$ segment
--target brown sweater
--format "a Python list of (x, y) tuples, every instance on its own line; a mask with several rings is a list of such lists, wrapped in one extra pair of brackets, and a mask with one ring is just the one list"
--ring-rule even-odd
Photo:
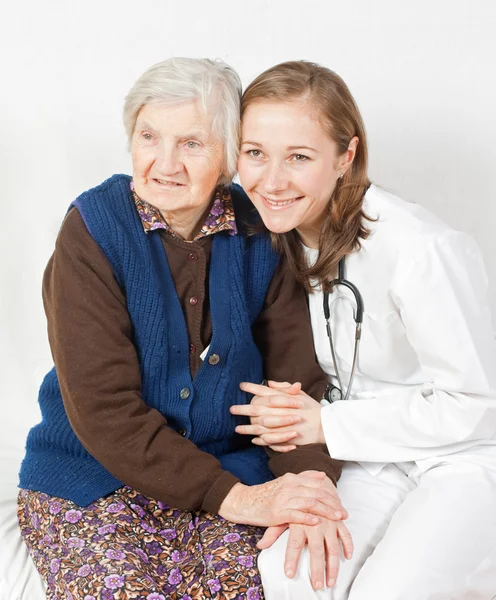
[[(125, 296), (114, 278), (110, 264), (87, 230), (78, 211), (73, 208), (63, 223), (54, 252), (46, 268), (43, 283), (43, 298), (48, 321), (48, 334), (66, 411), (72, 427), (86, 449), (118, 479), (147, 495), (184, 510), (200, 508), (213, 513), (217, 512), (224, 498), (238, 479), (223, 469), (216, 458), (200, 450), (190, 441), (169, 427), (163, 415), (146, 405), (141, 396), (140, 373)], [(296, 283), (283, 261), (278, 268), (269, 289), (264, 308), (253, 327), (253, 335), (264, 359), (264, 371), (267, 379), (301, 381), (305, 391), (319, 400), (326, 386), (326, 377), (316, 362), (306, 300), (303, 291)], [(208, 273), (213, 235), (204, 237), (195, 242), (186, 242), (161, 230), (161, 236), (175, 285), (184, 313), (190, 342), (190, 366), (193, 377), (201, 364), (200, 355), (209, 343), (212, 329), (208, 289)], [(329, 457), (323, 445), (312, 445), (284, 454), (271, 452), (269, 465), (275, 476), (312, 469), (323, 470), (335, 482), (342, 466)], [(194, 465), (193, 470), (185, 472), (186, 465)]]

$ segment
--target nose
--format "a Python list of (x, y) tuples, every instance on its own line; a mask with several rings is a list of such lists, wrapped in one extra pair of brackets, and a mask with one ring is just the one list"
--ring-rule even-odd
[(274, 163), (268, 165), (263, 182), (264, 191), (268, 194), (274, 194), (286, 190), (288, 186), (288, 177), (283, 164), (274, 162)]
[(182, 171), (184, 166), (181, 158), (181, 154), (175, 144), (162, 143), (161, 145), (155, 161), (160, 173), (165, 176), (172, 176)]

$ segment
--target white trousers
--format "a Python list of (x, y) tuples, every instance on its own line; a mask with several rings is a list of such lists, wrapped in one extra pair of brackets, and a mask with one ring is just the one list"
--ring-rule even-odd
[(357, 463), (346, 463), (338, 486), (341, 500), (349, 513), (347, 524), (354, 541), (354, 554), (351, 560), (342, 559), (338, 579), (334, 588), (314, 591), (310, 583), (308, 551), (304, 550), (295, 579), (286, 578), (283, 568), (288, 532), (284, 533), (273, 546), (260, 554), (258, 563), (267, 600), (489, 600), (496, 599), (496, 468), (486, 468), (472, 461), (445, 462), (421, 474), (415, 463), (388, 464), (378, 475), (371, 475)]

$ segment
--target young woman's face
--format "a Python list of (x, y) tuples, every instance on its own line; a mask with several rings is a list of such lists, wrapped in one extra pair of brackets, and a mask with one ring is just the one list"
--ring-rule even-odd
[(326, 133), (308, 106), (302, 101), (282, 103), (264, 101), (251, 104), (244, 114), (242, 125), (242, 140), (238, 168), (241, 184), (260, 214), (267, 228), (272, 232), (283, 233), (296, 228), (305, 245), (317, 247), (320, 229), (340, 172), (340, 158), (337, 153), (337, 145)]

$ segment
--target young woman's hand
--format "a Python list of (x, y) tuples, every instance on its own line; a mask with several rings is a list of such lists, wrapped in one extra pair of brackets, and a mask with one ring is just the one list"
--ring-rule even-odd
[[(342, 553), (346, 559), (351, 559), (353, 552), (353, 544), (351, 536), (345, 524), (341, 521), (337, 522), (319, 518), (319, 522), (313, 526), (294, 524), (289, 525), (289, 536), (286, 551), (284, 570), (287, 577), (291, 578), (295, 576), (303, 549), (307, 545), (310, 559), (310, 577), (314, 590), (322, 589), (325, 580), (327, 587), (332, 587), (337, 580)], [(261, 549), (269, 548), (287, 528), (287, 525), (269, 527), (257, 545)]]
[(323, 472), (313, 471), (306, 471), (299, 474), (286, 474), (272, 481), (259, 485), (249, 486), (239, 483), (235, 484), (222, 503), (219, 510), (220, 516), (236, 523), (255, 525), (266, 527), (290, 523), (297, 523), (309, 525), (317, 525), (319, 516), (331, 520), (339, 520), (347, 518), (348, 514), (341, 503), (336, 489), (333, 483)]
[(252, 441), (255, 445), (268, 446), (275, 450), (282, 452), (292, 450), (298, 445), (305, 445), (315, 443), (325, 443), (321, 422), (321, 405), (301, 390), (301, 385), (297, 383), (293, 384), (270, 381), (268, 386), (244, 382), (239, 385), (242, 390), (254, 395), (250, 405), (235, 405), (230, 408), (231, 414), (249, 416), (251, 421), (250, 425), (241, 425), (236, 427), (237, 433), (257, 436)]

